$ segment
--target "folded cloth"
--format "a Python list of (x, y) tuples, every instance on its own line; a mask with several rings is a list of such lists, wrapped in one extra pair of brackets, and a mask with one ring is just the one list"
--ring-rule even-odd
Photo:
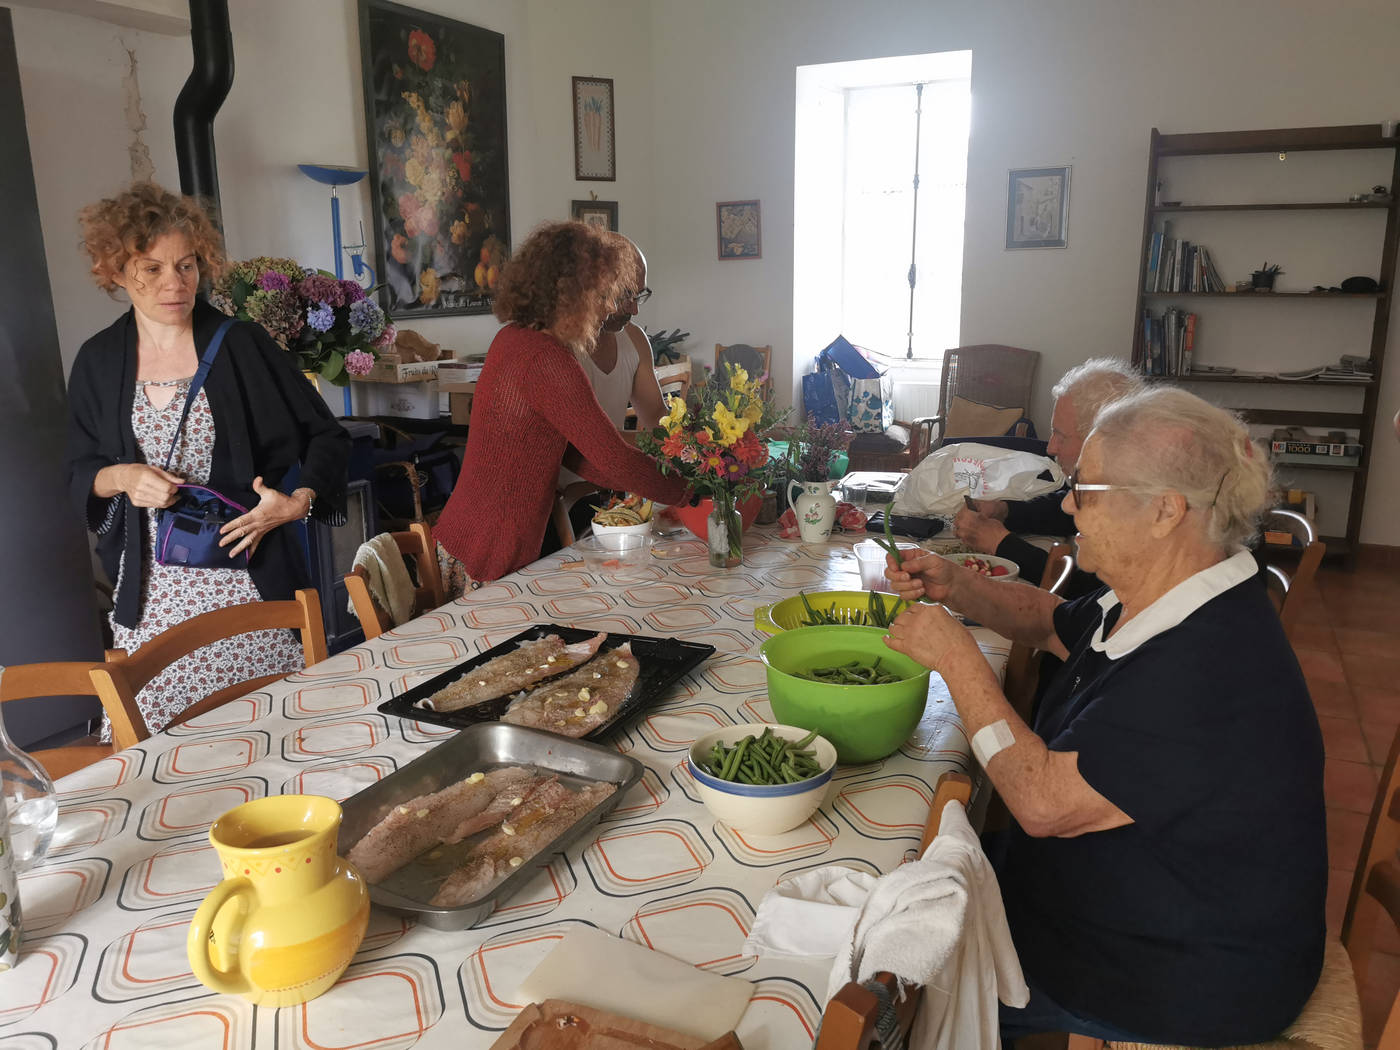
[(794, 540), (800, 538), (800, 532), (794, 510), (790, 506), (777, 520), (780, 538)]
[(851, 939), (836, 956), (829, 980), (828, 999), (849, 980), (864, 981), (880, 971), (890, 971), (907, 984), (924, 986), (924, 1000), (909, 1039), (909, 1046), (921, 1050), (994, 1050), (999, 1046), (998, 999), (1012, 1006), (1024, 1006), (1030, 997), (1009, 932), (996, 878), (960, 803), (950, 802), (941, 815), (939, 832), (923, 857), (879, 878), (871, 889), (853, 929)]
[(834, 956), (850, 939), (851, 931), (861, 907), (876, 879), (874, 875), (838, 865), (831, 865), (801, 873), (780, 883), (766, 893), (757, 911), (753, 925), (741, 951), (746, 955), (793, 955)]
[[(366, 584), (371, 596), (380, 607), (387, 611), (394, 625), (405, 623), (413, 616), (415, 587), (405, 564), (403, 555), (390, 533), (381, 533), (371, 538), (357, 549), (352, 566), (366, 571)], [(354, 613), (353, 602), (348, 605), (350, 612)]]

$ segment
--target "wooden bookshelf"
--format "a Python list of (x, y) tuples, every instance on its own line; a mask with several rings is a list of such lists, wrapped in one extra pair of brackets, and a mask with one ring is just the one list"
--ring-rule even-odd
[[(1320, 304), (1352, 299), (1368, 303), (1374, 309), (1369, 347), (1341, 348), (1371, 358), (1374, 373), (1368, 382), (1328, 379), (1289, 380), (1268, 376), (1214, 375), (1150, 376), (1152, 380), (1185, 384), (1231, 384), (1240, 386), (1357, 388), (1361, 410), (1352, 412), (1258, 408), (1239, 409), (1245, 420), (1255, 424), (1357, 430), (1362, 450), (1358, 466), (1280, 463), (1275, 468), (1286, 473), (1317, 471), (1351, 474), (1345, 535), (1324, 537), (1330, 555), (1354, 558), (1358, 546), (1373, 444), (1378, 438), (1376, 424), (1386, 345), (1400, 231), (1400, 139), (1382, 137), (1380, 124), (1180, 134), (1163, 134), (1155, 127), (1150, 134), (1143, 227), (1134, 321), (1134, 358), (1138, 360), (1143, 342), (1143, 314), (1149, 303), (1174, 297), (1204, 300), (1201, 311), (1214, 310), (1217, 299), (1263, 304), (1316, 299)], [(1333, 213), (1370, 211), (1384, 215), (1385, 225), (1378, 262), (1380, 291), (1373, 293), (1312, 292), (1145, 292), (1155, 222), (1182, 213), (1258, 213), (1257, 222), (1267, 222), (1279, 212)], [(1330, 201), (1313, 199), (1267, 203), (1199, 203), (1161, 204), (1155, 199), (1162, 161), (1170, 158), (1224, 156), (1235, 154), (1308, 152), (1382, 149), (1390, 153), (1389, 201)]]

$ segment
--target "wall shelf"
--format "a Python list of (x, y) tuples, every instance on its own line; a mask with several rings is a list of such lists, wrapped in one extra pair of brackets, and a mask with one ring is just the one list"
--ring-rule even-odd
[[(1286, 380), (1270, 375), (1216, 375), (1148, 376), (1152, 380), (1183, 384), (1227, 384), (1240, 386), (1357, 388), (1362, 410), (1350, 412), (1255, 407), (1239, 410), (1248, 423), (1270, 426), (1297, 426), (1358, 430), (1362, 447), (1359, 465), (1276, 463), (1278, 472), (1323, 471), (1352, 475), (1344, 536), (1323, 537), (1330, 554), (1354, 558), (1358, 546), (1373, 442), (1377, 441), (1377, 416), (1391, 306), (1388, 290), (1394, 288), (1400, 213), (1394, 194), (1400, 193), (1400, 139), (1382, 137), (1380, 124), (1163, 135), (1155, 127), (1150, 134), (1142, 238), (1135, 310), (1134, 361), (1144, 361), (1143, 317), (1148, 305), (1178, 297), (1203, 300), (1199, 309), (1207, 313), (1218, 299), (1257, 302), (1272, 300), (1360, 300), (1374, 308), (1369, 346), (1338, 348), (1371, 358), (1374, 376), (1367, 382), (1330, 379)], [(1149, 280), (1148, 257), (1157, 220), (1188, 212), (1216, 213), (1239, 212), (1277, 213), (1292, 211), (1322, 212), (1370, 211), (1386, 216), (1376, 278), (1382, 291), (1371, 293), (1315, 292), (1145, 292)], [(1377, 149), (1390, 153), (1390, 201), (1321, 201), (1309, 194), (1310, 199), (1262, 204), (1158, 204), (1156, 199), (1163, 162), (1171, 158)], [(1353, 226), (1337, 225), (1335, 235), (1342, 243), (1358, 234)], [(1262, 360), (1253, 367), (1268, 367)]]

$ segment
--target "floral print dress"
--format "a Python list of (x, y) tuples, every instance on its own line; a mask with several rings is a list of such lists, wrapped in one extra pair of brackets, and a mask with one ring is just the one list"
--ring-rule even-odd
[[(253, 677), (296, 671), (304, 666), (302, 647), (294, 632), (280, 629), (254, 632), (215, 642), (176, 661), (136, 695), (137, 703), (151, 733), (161, 730), (185, 707), (211, 693)], [(207, 611), (262, 600), (247, 570), (238, 569), (207, 569), (160, 565), (154, 555), (158, 514), (149, 511), (142, 550), (141, 619), (134, 629), (112, 622), (115, 646), (131, 652), (166, 629)], [(133, 403), (132, 425), (144, 463), (163, 464), (180, 421), (189, 383), (183, 380), (166, 406), (156, 408), (139, 384)], [(203, 389), (193, 402), (169, 471), (192, 483), (207, 484), (210, 473), (216, 426)], [(110, 726), (104, 714), (103, 739), (110, 739)], [(128, 572), (124, 559), (119, 576)]]

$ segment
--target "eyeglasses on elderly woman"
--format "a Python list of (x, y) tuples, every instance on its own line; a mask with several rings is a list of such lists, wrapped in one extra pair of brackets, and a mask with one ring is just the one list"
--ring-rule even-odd
[[(1071, 500), (1077, 509), (1083, 509), (1087, 504), (1083, 497), (1084, 493), (1100, 492), (1117, 490), (1132, 491), (1147, 491), (1147, 486), (1104, 483), (1088, 483), (1080, 481), (1080, 471), (1077, 466), (1068, 476), (1068, 487)], [(1229, 473), (1228, 469), (1222, 475), (1216, 487), (1214, 496), (1208, 505), (1207, 509), (1213, 508), (1217, 502), (1225, 480)]]

